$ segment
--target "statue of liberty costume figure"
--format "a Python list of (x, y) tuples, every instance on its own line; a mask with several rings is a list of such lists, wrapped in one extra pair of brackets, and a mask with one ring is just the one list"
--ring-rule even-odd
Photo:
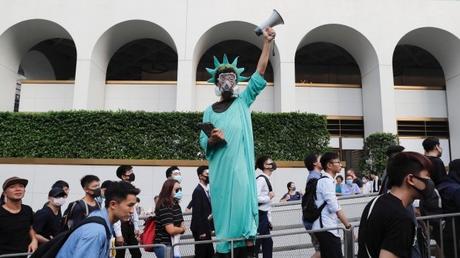
[[(255, 173), (254, 143), (250, 107), (258, 95), (266, 87), (266, 82), (263, 77), (268, 63), (271, 42), (275, 36), (273, 28), (265, 28), (264, 33), (264, 43), (257, 67), (257, 71), (250, 77), (247, 88), (239, 94), (237, 83), (249, 79), (240, 75), (245, 69), (237, 67), (238, 57), (230, 64), (225, 54), (222, 63), (214, 56), (214, 69), (206, 68), (211, 77), (208, 81), (215, 84), (216, 95), (220, 96), (220, 100), (207, 108), (204, 112), (203, 123), (212, 123), (215, 127), (209, 135), (202, 131), (200, 135), (200, 145), (205, 152), (209, 164), (210, 176), (210, 187), (212, 210), (216, 235), (217, 239), (244, 238), (248, 241), (234, 242), (235, 257), (247, 257), (248, 251), (253, 245), (253, 240), (257, 234), (258, 220), (258, 209)], [(230, 252), (232, 248), (230, 242), (221, 242), (216, 245), (218, 254), (224, 256)]]

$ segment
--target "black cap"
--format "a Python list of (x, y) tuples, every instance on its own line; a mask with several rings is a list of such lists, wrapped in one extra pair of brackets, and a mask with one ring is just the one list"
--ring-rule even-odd
[(386, 151), (386, 155), (389, 157), (390, 157), (394, 154), (401, 152), (405, 149), (403, 146), (397, 145), (392, 145), (388, 147)]
[(27, 185), (29, 180), (17, 177), (12, 177), (7, 179), (6, 179), (3, 184), (3, 191), (4, 191), (9, 187), (12, 185), (17, 184), (22, 184), (25, 188)]
[(63, 189), (59, 187), (55, 187), (51, 189), (48, 194), (48, 197), (62, 197), (67, 196), (67, 195)]

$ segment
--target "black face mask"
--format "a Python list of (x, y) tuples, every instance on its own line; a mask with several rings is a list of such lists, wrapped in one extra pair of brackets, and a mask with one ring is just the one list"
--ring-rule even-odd
[(411, 185), (421, 196), (422, 199), (426, 199), (432, 196), (434, 192), (435, 187), (434, 183), (431, 179), (419, 177), (414, 175), (413, 176), (421, 181), (425, 184), (425, 188), (422, 190), (419, 189), (414, 186)]
[(90, 195), (94, 198), (101, 196), (101, 190), (102, 189), (98, 188), (90, 191), (94, 192), (91, 194)]
[(202, 179), (207, 186), (209, 183), (209, 176), (202, 176)]
[(133, 173), (129, 175), (128, 181), (133, 182), (135, 181), (135, 174)]

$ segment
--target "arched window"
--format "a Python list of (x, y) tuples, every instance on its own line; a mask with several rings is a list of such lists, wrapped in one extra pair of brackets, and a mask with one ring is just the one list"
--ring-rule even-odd
[[(206, 81), (210, 78), (205, 68), (210, 68), (214, 67), (213, 58), (215, 55), (221, 63), (224, 54), (227, 54), (230, 62), (232, 62), (234, 58), (239, 57), (238, 62), (238, 67), (244, 67), (245, 69), (242, 75), (249, 77), (256, 71), (257, 64), (261, 53), (260, 49), (254, 45), (245, 41), (239, 40), (228, 40), (219, 43), (209, 48), (201, 58), (197, 67), (196, 76), (196, 81)], [(267, 82), (273, 82), (273, 71), (270, 61), (264, 76)]]
[(152, 39), (139, 39), (130, 42), (118, 49), (112, 57), (107, 68), (106, 80), (136, 80), (159, 81), (177, 81), (177, 64), (178, 60), (177, 53), (170, 47), (166, 44), (158, 40)]
[(309, 44), (301, 48), (296, 52), (295, 61), (295, 65), (296, 83), (303, 84), (336, 84), (361, 85), (361, 77), (360, 70), (355, 60), (346, 50), (335, 44), (323, 42), (318, 42)]

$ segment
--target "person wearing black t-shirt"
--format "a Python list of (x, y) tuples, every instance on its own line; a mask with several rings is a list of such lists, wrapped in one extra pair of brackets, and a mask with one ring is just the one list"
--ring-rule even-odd
[(411, 258), (411, 250), (416, 238), (416, 224), (414, 223), (413, 216), (406, 208), (413, 204), (414, 199), (423, 199), (430, 195), (434, 190), (434, 183), (430, 178), (431, 162), (424, 156), (418, 153), (412, 152), (401, 152), (393, 157), (389, 162), (387, 169), (390, 192), (382, 195), (372, 200), (365, 208), (362, 214), (360, 223), (358, 240), (359, 244), (358, 258), (391, 258), (395, 257), (406, 258)]
[(69, 205), (64, 213), (64, 228), (69, 229), (78, 224), (84, 219), (92, 212), (101, 209), (99, 202), (97, 202), (96, 198), (101, 196), (100, 180), (97, 176), (93, 175), (85, 175), (80, 181), (82, 187), (85, 192), (85, 196), (81, 199), (73, 202), (69, 204)]
[[(172, 241), (171, 239), (178, 235), (184, 234), (186, 229), (184, 223), (182, 212), (178, 202), (182, 197), (182, 190), (178, 181), (174, 179), (167, 179), (163, 185), (156, 205), (155, 211), (156, 221), (155, 237), (154, 244), (163, 244), (167, 246), (172, 246)], [(154, 252), (158, 258), (164, 258), (165, 254), (163, 248), (154, 248)], [(175, 249), (175, 257), (178, 257)]]
[(21, 203), (25, 193), (25, 188), (28, 182), (28, 180), (16, 177), (13, 177), (6, 180), (3, 185), (3, 191), (6, 201), (0, 208), (0, 255), (7, 254), (32, 252), (37, 249), (38, 243), (33, 227), (32, 229), (33, 219), (33, 210), (28, 206)]
[(36, 232), (36, 234), (39, 244), (43, 244), (47, 242), (58, 234), (62, 231), (62, 227), (61, 223), (62, 215), (60, 209), (61, 206), (65, 204), (67, 196), (66, 192), (62, 188), (56, 187), (51, 189), (48, 195), (48, 203), (41, 209), (36, 212), (34, 216), (34, 222), (33, 227)]
[(425, 151), (425, 156), (429, 158), (432, 163), (432, 166), (431, 177), (435, 184), (439, 184), (437, 183), (442, 179), (447, 176), (446, 169), (444, 164), (440, 157), (442, 156), (442, 148), (440, 145), (439, 139), (436, 137), (427, 137), (422, 143), (423, 147)]

